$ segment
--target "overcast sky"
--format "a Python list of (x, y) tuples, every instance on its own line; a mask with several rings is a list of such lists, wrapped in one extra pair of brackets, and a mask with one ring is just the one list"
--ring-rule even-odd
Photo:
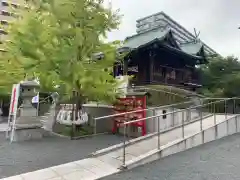
[(240, 30), (238, 30), (238, 26), (240, 26), (240, 0), (112, 0), (113, 8), (120, 8), (120, 11), (124, 16), (119, 30), (109, 34), (109, 39), (112, 40), (120, 39), (121, 40), (130, 35), (135, 34), (136, 30), (136, 20), (143, 17), (162, 11), (163, 11), (188, 30), (192, 33), (194, 28), (201, 32), (200, 35), (200, 39), (212, 48), (224, 56), (229, 55), (234, 55), (240, 57)]

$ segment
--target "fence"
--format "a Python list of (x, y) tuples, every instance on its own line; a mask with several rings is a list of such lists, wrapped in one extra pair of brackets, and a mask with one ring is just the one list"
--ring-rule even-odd
[[(238, 100), (238, 98), (228, 98), (219, 100), (217, 99), (209, 99), (205, 99), (209, 101), (209, 100), (214, 101), (208, 103), (192, 107), (186, 108), (188, 109), (179, 110), (171, 112), (164, 114), (160, 114), (153, 116), (145, 118), (132, 121), (128, 121), (123, 123), (123, 129), (124, 127), (123, 133), (124, 137), (123, 146), (123, 159), (122, 163), (124, 167), (125, 166), (126, 160), (126, 149), (127, 143), (126, 145), (127, 137), (126, 139), (127, 130), (130, 126), (129, 127), (130, 124), (145, 120), (151, 120), (155, 118), (159, 119), (158, 120), (157, 129), (157, 149), (161, 151), (161, 140), (160, 136), (161, 136), (160, 126), (160, 122), (159, 117), (163, 117), (164, 116), (169, 115), (180, 112), (184, 112), (184, 111), (189, 109), (198, 108), (200, 109), (199, 129), (196, 133), (196, 131), (186, 135), (186, 131), (185, 129), (187, 125), (182, 120), (181, 127), (181, 138), (183, 141), (186, 137), (190, 137), (194, 135), (194, 134), (201, 134), (201, 141), (202, 143), (207, 142), (203, 140), (207, 137), (205, 137), (204, 132), (207, 132), (211, 127), (215, 127), (218, 128), (221, 124), (226, 123), (226, 129), (228, 135), (229, 133), (229, 125), (230, 120), (234, 119), (235, 126), (235, 130), (238, 126), (237, 125), (237, 116), (233, 116), (233, 114), (229, 115), (227, 111), (227, 104), (232, 101), (234, 105), (233, 108), (232, 112), (236, 112), (235, 110), (236, 100)], [(214, 109), (212, 109), (213, 115), (213, 122), (207, 122), (207, 127), (205, 121), (203, 126), (203, 121), (204, 120), (202, 110), (208, 109), (210, 107)], [(225, 112), (219, 116), (216, 112), (216, 106), (223, 103), (224, 105)], [(215, 139), (217, 139), (218, 135), (218, 129), (213, 132), (217, 134), (215, 134)], [(180, 127), (176, 127), (171, 130), (178, 128)], [(231, 131), (233, 131), (231, 127)], [(169, 143), (172, 141), (168, 142)]]
[[(199, 99), (199, 102), (190, 101), (182, 102), (174, 104), (167, 105), (154, 107), (150, 107), (146, 109), (126, 112), (93, 118), (93, 122), (91, 122), (91, 127), (92, 125), (94, 130), (93, 133), (95, 134), (107, 132), (111, 132), (112, 122), (116, 117), (124, 115), (126, 117), (126, 121), (129, 121), (131, 115), (143, 111), (147, 111), (147, 117), (153, 121), (149, 121), (147, 129), (149, 133), (157, 132), (157, 117), (160, 116), (159, 120), (161, 124), (161, 131), (166, 131), (178, 126), (181, 125), (182, 121), (187, 124), (195, 121), (201, 118), (205, 118), (212, 115), (213, 112), (218, 113), (223, 113), (225, 108), (221, 107), (225, 105), (229, 105), (230, 100), (226, 99), (225, 98), (226, 102), (223, 101), (219, 102), (213, 106), (213, 102), (220, 100), (216, 98), (205, 98), (203, 99)], [(208, 104), (203, 107), (199, 106), (202, 104)], [(161, 116), (164, 112), (165, 116)], [(169, 114), (168, 112), (175, 112)], [(228, 107), (226, 108), (230, 111)]]
[(137, 92), (140, 91), (149, 92), (147, 93), (151, 96), (148, 96), (147, 105), (150, 106), (154, 106), (167, 105), (174, 104), (187, 101), (190, 99), (188, 96), (190, 93), (190, 92), (185, 90), (174, 87), (166, 86), (160, 86), (160, 88), (148, 87), (141, 86), (137, 86), (132, 88), (132, 90)]
[[(128, 121), (127, 120), (122, 124), (124, 140), (123, 143), (123, 158), (122, 163), (124, 167), (126, 160), (126, 147), (132, 143), (128, 143), (129, 139), (129, 136), (127, 136), (131, 124), (134, 123), (145, 120), (146, 122), (155, 120), (158, 123), (154, 126), (158, 128), (156, 128), (156, 132), (151, 135), (152, 137), (156, 137), (156, 141), (157, 146), (153, 148), (154, 147), (149, 148), (149, 151), (155, 148), (160, 150), (162, 146), (174, 141), (177, 138), (182, 139), (193, 136), (194, 134), (202, 132), (203, 135), (201, 136), (202, 140), (201, 142), (205, 142), (204, 139), (206, 139), (204, 132), (208, 129), (224, 122), (235, 117), (233, 113), (237, 113), (236, 111), (238, 104), (235, 103), (240, 99), (238, 98), (227, 98), (223, 99), (215, 98), (206, 98), (202, 100), (202, 104), (193, 106), (193, 102), (188, 102), (177, 104), (165, 106), (157, 107), (146, 109), (146, 111), (155, 110), (162, 108), (170, 108), (177, 109), (170, 112), (165, 113), (157, 114), (144, 118), (136, 120)], [(167, 116), (171, 116), (174, 122), (174, 118), (179, 119), (175, 117), (177, 113), (179, 118), (181, 113), (182, 116), (181, 121), (171, 127), (161, 128), (162, 123), (159, 119)], [(199, 118), (194, 120), (186, 121), (186, 116), (184, 115), (187, 111), (192, 112), (193, 109), (199, 114)], [(169, 130), (176, 130), (174, 136), (171, 138), (167, 138), (163, 144), (161, 141), (161, 136)], [(133, 113), (139, 111), (131, 111), (133, 112), (122, 113), (120, 114), (107, 116), (103, 117), (95, 118), (95, 130), (96, 128), (96, 122), (101, 119), (112, 118), (121, 115), (125, 114), (125, 115)], [(182, 104), (186, 104), (190, 107), (179, 109), (175, 108)], [(194, 129), (189, 128), (191, 123), (195, 122)], [(227, 104), (231, 104), (232, 110), (228, 108)], [(148, 134), (148, 138), (150, 137)]]
[[(193, 105), (193, 102), (191, 101), (185, 101), (187, 102), (183, 102), (169, 105), (154, 107), (149, 108), (145, 109), (138, 110), (121, 113), (115, 114), (99, 117), (93, 118), (94, 126), (93, 124), (94, 130), (94, 134), (102, 133), (104, 130), (110, 132), (113, 125), (112, 124), (113, 121), (116, 117), (124, 115), (126, 117), (126, 121), (128, 121), (128, 119), (132, 114), (144, 111), (149, 112), (158, 110), (162, 109), (173, 108), (180, 108), (178, 107), (184, 108), (189, 107)], [(104, 128), (103, 127), (104, 125), (108, 126)]]

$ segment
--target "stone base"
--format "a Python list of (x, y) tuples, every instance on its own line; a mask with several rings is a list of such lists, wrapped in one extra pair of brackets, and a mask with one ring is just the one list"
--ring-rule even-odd
[[(42, 139), (45, 135), (45, 133), (43, 129), (41, 128), (37, 128), (35, 129), (17, 129), (14, 134), (14, 137), (12, 142), (16, 142), (23, 141), (31, 140)], [(11, 138), (11, 135), (10, 136)]]

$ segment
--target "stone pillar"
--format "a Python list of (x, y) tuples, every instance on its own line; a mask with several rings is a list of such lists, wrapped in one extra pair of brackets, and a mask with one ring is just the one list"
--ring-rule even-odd
[(14, 123), (15, 130), (13, 136), (11, 133), (11, 141), (23, 141), (33, 139), (38, 139), (43, 137), (43, 133), (42, 124), (39, 117), (38, 116), (38, 109), (33, 106), (32, 103), (32, 98), (37, 95), (38, 95), (38, 91), (39, 85), (37, 82), (33, 81), (24, 81), (20, 83), (20, 97), (21, 101), (19, 105), (18, 111), (18, 115), (16, 118), (15, 125)]

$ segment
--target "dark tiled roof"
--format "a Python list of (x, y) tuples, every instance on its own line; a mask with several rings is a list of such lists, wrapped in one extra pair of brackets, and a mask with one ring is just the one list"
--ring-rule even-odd
[(153, 42), (155, 40), (162, 40), (169, 32), (169, 30), (167, 30), (161, 31), (163, 30), (159, 28), (157, 29), (156, 29), (142, 33), (134, 35), (130, 37), (127, 37), (124, 44), (124, 47), (127, 47), (132, 49), (136, 49), (142, 46), (143, 45)]
[[(152, 43), (156, 41), (160, 41), (165, 39), (171, 32), (171, 30), (170, 29), (166, 30), (164, 30), (161, 28), (156, 28), (152, 30), (151, 30), (141, 33), (131, 36), (126, 38), (124, 45), (124, 47), (126, 47), (132, 49), (137, 49)], [(201, 43), (186, 43), (188, 44), (183, 44), (178, 47), (174, 47), (170, 45), (164, 46), (169, 49), (169, 48), (176, 52), (188, 55), (193, 57), (194, 58), (203, 58), (200, 56), (198, 56), (198, 54), (203, 46), (203, 44)], [(172, 38), (174, 38), (173, 35)]]
[(203, 44), (200, 42), (193, 43), (195, 42), (191, 43), (181, 44), (180, 46), (181, 50), (189, 54), (193, 55), (197, 55), (201, 50), (202, 47), (203, 49)]

